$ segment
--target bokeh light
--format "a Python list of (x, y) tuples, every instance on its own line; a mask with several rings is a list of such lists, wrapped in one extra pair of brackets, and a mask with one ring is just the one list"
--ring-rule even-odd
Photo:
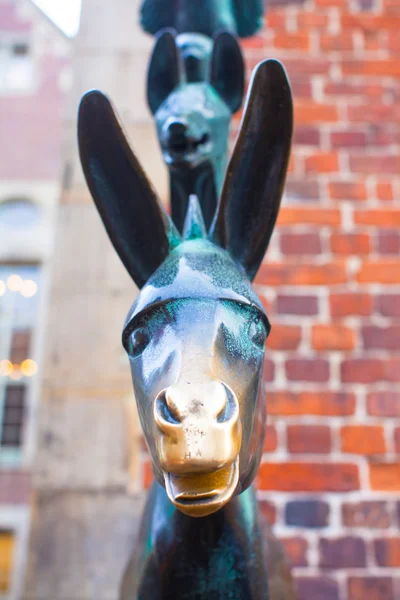
[(15, 292), (20, 290), (23, 283), (23, 282), (22, 278), (18, 275), (14, 274), (10, 276), (9, 276), (7, 281), (7, 285), (10, 291), (11, 291)]
[(37, 288), (38, 290), (37, 284), (32, 280), (24, 280), (22, 284), (20, 291), (20, 292), (23, 296), (28, 298), (34, 296), (37, 292)]
[(13, 367), (12, 363), (8, 360), (1, 360), (0, 363), (0, 375), (5, 376), (9, 376), (11, 375), (13, 371)]
[(38, 370), (38, 366), (36, 362), (34, 360), (30, 359), (26, 359), (21, 363), (20, 367), (22, 374), (28, 377), (30, 377), (36, 374)]

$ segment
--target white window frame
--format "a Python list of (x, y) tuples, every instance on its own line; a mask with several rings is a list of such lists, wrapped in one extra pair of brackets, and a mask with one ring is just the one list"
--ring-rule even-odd
[[(32, 37), (28, 34), (12, 34), (14, 33), (1, 32), (0, 37), (0, 96), (22, 96), (32, 94), (36, 88), (36, 66), (33, 51)], [(20, 44), (27, 45), (29, 50), (29, 55), (31, 62), (31, 75), (29, 83), (23, 87), (12, 87), (7, 84), (6, 79), (8, 66), (12, 60), (12, 47)]]
[[(19, 469), (28, 468), (32, 463), (34, 447), (34, 435), (36, 423), (36, 417), (40, 385), (40, 369), (35, 376), (16, 381), (15, 385), (22, 383), (26, 385), (26, 390), (24, 402), (24, 421), (21, 445), (17, 447), (13, 447), (9, 448), (0, 446), (0, 469)], [(41, 332), (39, 330), (43, 323), (42, 307), (43, 307), (42, 265), (36, 263), (35, 266), (39, 272), (40, 299), (32, 332), (30, 358), (34, 359), (40, 368), (40, 362), (38, 358), (38, 339)], [(1, 357), (7, 358), (10, 350), (13, 326), (11, 322), (7, 332), (1, 331), (0, 350)], [(4, 411), (6, 389), (7, 385), (14, 385), (13, 381), (1, 376), (2, 381), (0, 387), (0, 428), (2, 424)], [(8, 265), (0, 260), (0, 269)], [(24, 266), (24, 263), (19, 263), (16, 267), (16, 273), (19, 266)]]

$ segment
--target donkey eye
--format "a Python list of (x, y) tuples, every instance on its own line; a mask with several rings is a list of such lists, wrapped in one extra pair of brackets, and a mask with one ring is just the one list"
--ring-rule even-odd
[(128, 352), (130, 356), (135, 357), (139, 356), (143, 352), (147, 346), (150, 340), (148, 329), (144, 326), (133, 331), (129, 339), (128, 346)]
[(261, 318), (257, 317), (251, 321), (249, 328), (249, 334), (252, 341), (255, 345), (262, 349), (263, 349), (266, 339), (267, 335), (267, 331), (265, 326)]

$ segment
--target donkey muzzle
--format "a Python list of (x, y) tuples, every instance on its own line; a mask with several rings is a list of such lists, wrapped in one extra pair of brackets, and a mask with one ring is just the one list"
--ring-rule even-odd
[(154, 406), (154, 416), (158, 431), (157, 440), (158, 453), (169, 499), (182, 511), (191, 516), (204, 516), (217, 510), (230, 500), (237, 486), (239, 469), (239, 457), (242, 435), (238, 400), (232, 391), (222, 382), (213, 381), (206, 383), (197, 383), (185, 382), (176, 384), (163, 391), (157, 396)]

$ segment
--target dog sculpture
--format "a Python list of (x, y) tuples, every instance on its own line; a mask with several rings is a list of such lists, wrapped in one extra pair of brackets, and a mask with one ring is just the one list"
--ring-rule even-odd
[(208, 228), (215, 213), (218, 195), (221, 189), (227, 160), (229, 129), (231, 117), (241, 107), (244, 90), (244, 64), (240, 48), (235, 36), (227, 32), (218, 33), (213, 40), (199, 33), (187, 33), (176, 36), (173, 30), (165, 30), (159, 34), (150, 62), (147, 86), (148, 104), (154, 116), (162, 152), (170, 173), (170, 201), (173, 221), (181, 233), (187, 209), (188, 198), (192, 194), (198, 195), (205, 223)]
[(264, 0), (203, 0), (199, 3), (192, 0), (144, 0), (141, 10), (141, 23), (144, 30), (149, 33), (155, 34), (161, 29), (172, 27), (179, 33), (195, 31), (211, 37), (219, 30), (227, 30), (235, 33), (240, 37), (247, 37), (253, 35), (261, 28), (264, 9)]
[(112, 243), (135, 283), (141, 290), (128, 315), (123, 332), (123, 344), (129, 356), (136, 401), (156, 480), (149, 493), (138, 542), (121, 586), (121, 600), (210, 600), (286, 600), (294, 598), (287, 568), (281, 558), (272, 558), (272, 541), (263, 538), (252, 484), (263, 452), (266, 404), (262, 379), (265, 345), (270, 326), (262, 305), (251, 285), (268, 245), (277, 218), (287, 169), (292, 133), (292, 101), (289, 83), (281, 63), (270, 59), (260, 64), (254, 73), (240, 132), (228, 169), (213, 223), (208, 234), (196, 196), (190, 199), (182, 237), (162, 207), (125, 138), (107, 98), (98, 91), (90, 92), (81, 101), (78, 126), (80, 155), (87, 182)]

